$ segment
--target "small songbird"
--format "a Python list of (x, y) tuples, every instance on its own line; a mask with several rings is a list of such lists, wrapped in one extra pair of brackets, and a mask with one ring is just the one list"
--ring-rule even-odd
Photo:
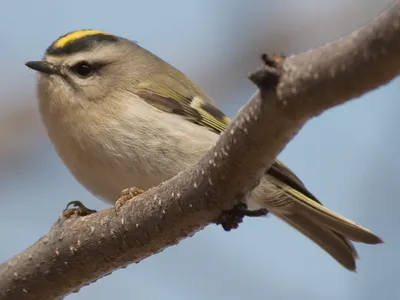
[[(110, 203), (115, 203), (124, 188), (132, 186), (145, 190), (155, 186), (193, 165), (216, 141), (231, 120), (218, 109), (209, 97), (185, 75), (161, 59), (130, 40), (97, 30), (80, 30), (65, 34), (50, 45), (41, 61), (32, 61), (25, 63), (28, 67), (39, 72), (38, 93), (40, 112), (49, 136), (62, 160), (78, 181), (96, 196)], [(323, 206), (296, 175), (279, 160), (276, 160), (247, 198), (249, 207), (262, 207), (292, 226), (316, 243), (347, 269), (355, 271), (357, 254), (353, 242), (372, 244), (383, 243), (379, 237), (367, 229), (345, 218)]]

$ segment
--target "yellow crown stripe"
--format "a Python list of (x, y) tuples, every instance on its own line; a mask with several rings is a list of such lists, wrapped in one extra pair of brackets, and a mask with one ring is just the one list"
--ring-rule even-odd
[(68, 34), (62, 37), (55, 42), (53, 47), (56, 48), (61, 48), (70, 43), (79, 39), (83, 38), (87, 36), (94, 35), (102, 34), (103, 35), (109, 35), (111, 34), (102, 31), (96, 30), (79, 30), (81, 31), (76, 31)]

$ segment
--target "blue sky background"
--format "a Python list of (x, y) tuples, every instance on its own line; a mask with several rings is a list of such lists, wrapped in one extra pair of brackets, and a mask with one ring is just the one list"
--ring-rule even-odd
[[(2, 65), (0, 69), (0, 139), (0, 232), (3, 242), (0, 252), (0, 261), (4, 261), (26, 248), (48, 231), (68, 201), (78, 199), (95, 209), (107, 208), (79, 185), (62, 164), (47, 138), (37, 113), (35, 95), (35, 74), (24, 66), (24, 61), (40, 59), (46, 47), (59, 36), (69, 31), (84, 28), (102, 29), (134, 40), (184, 71), (210, 94), (227, 114), (233, 117), (255, 90), (245, 76), (259, 64), (258, 56), (262, 51), (296, 53), (321, 45), (363, 25), (385, 8), (391, 1), (364, 0), (248, 1), (209, 0), (197, 1), (69, 1), (59, 2), (44, 0), (39, 2), (1, 0), (0, 5), (0, 33)], [(301, 177), (309, 189), (329, 207), (378, 233), (387, 243), (377, 246), (358, 245), (360, 260), (357, 274), (348, 272), (306, 238), (274, 217), (246, 221), (237, 231), (226, 233), (219, 227), (211, 226), (171, 248), (100, 280), (67, 299), (202, 299), (327, 299), (400, 299), (399, 277), (400, 223), (397, 213), (400, 208), (399, 160), (400, 140), (398, 130), (400, 123), (398, 118), (400, 82), (396, 80), (354, 101), (333, 109), (310, 121), (279, 157)]]

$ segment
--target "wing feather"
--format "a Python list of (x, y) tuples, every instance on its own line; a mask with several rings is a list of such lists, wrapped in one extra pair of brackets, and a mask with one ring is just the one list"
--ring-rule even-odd
[[(146, 80), (138, 84), (138, 89), (137, 93), (148, 103), (159, 109), (169, 113), (179, 114), (187, 120), (204, 127), (218, 134), (225, 130), (228, 125), (230, 120), (223, 112), (219, 110), (211, 99), (196, 85), (186, 76), (178, 70), (174, 68), (168, 68), (152, 72), (151, 80)], [(318, 203), (321, 204), (313, 194), (307, 190), (302, 181), (287, 167), (280, 160), (275, 160), (267, 173), (283, 183)], [(165, 65), (160, 63), (160, 67)]]

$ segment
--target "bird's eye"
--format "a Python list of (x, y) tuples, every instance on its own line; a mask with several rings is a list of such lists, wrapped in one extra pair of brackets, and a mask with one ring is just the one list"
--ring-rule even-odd
[(93, 71), (93, 67), (87, 62), (83, 61), (76, 64), (72, 67), (72, 70), (77, 74), (82, 77), (87, 77), (91, 75)]

